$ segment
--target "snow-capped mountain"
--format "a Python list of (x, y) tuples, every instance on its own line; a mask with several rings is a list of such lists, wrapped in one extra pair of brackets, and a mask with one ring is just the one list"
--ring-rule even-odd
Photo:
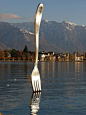
[[(28, 46), (28, 50), (31, 51), (35, 51), (35, 44), (34, 33), (25, 29), (25, 31), (23, 28), (19, 28), (12, 24), (4, 22), (0, 22), (0, 50), (6, 49), (10, 49), (15, 48), (17, 50), (23, 50), (24, 46), (26, 45)], [(45, 51), (55, 51), (55, 50), (59, 52), (64, 51), (62, 50), (53, 44), (52, 44), (46, 40), (44, 38), (40, 37), (40, 49), (38, 50)]]
[[(45, 39), (52, 44), (53, 44), (61, 49), (65, 50), (63, 51), (69, 51), (67, 52), (73, 53), (73, 52), (78, 50), (82, 52), (82, 51), (86, 51), (86, 44), (85, 46), (86, 40), (86, 26), (80, 25), (75, 24), (70, 22), (64, 21), (61, 23), (60, 23), (53, 21), (42, 20), (41, 26), (40, 29), (40, 36)], [(33, 33), (34, 33), (34, 24), (33, 22), (30, 22), (26, 23), (17, 23), (12, 25), (14, 25), (25, 30), (27, 30)]]

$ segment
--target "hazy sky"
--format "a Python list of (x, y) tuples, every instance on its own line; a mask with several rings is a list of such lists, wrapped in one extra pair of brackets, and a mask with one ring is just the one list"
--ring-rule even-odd
[(37, 7), (39, 3), (43, 3), (44, 5), (43, 15), (42, 19), (48, 20), (51, 21), (61, 22), (65, 20), (69, 22), (71, 22), (75, 23), (79, 25), (86, 25), (86, 0), (0, 0), (0, 21), (13, 22), (27, 22), (34, 21), (34, 18)]

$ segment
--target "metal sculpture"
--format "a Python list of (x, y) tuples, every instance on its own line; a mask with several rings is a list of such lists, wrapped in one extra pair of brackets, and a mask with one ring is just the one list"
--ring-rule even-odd
[(37, 92), (41, 91), (41, 83), (40, 74), (38, 68), (38, 58), (39, 44), (39, 30), (42, 16), (43, 9), (43, 5), (41, 2), (38, 6), (35, 16), (34, 28), (35, 36), (35, 59), (34, 68), (31, 75), (31, 83), (33, 91), (33, 92)]

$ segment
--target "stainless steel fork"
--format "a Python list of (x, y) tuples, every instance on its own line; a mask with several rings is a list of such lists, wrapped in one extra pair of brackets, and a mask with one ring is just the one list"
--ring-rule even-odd
[(34, 68), (31, 75), (31, 83), (33, 91), (33, 92), (37, 92), (41, 91), (41, 81), (39, 72), (38, 67), (38, 57), (39, 43), (39, 30), (42, 16), (43, 8), (43, 4), (41, 4), (43, 3), (39, 4), (35, 15), (34, 30), (35, 34), (35, 59)]

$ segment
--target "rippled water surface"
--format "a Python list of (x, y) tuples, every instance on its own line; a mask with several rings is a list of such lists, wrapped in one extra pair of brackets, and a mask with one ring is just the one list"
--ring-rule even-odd
[(84, 62), (60, 62), (56, 63), (52, 62), (53, 63), (47, 62), (39, 62), (39, 63), (38, 67), (40, 72), (42, 83), (42, 91), (43, 92), (34, 94), (32, 91), (30, 81), (30, 75), (33, 68), (33, 62), (0, 62), (0, 113), (2, 113), (4, 115), (85, 115), (86, 113), (86, 63)]

